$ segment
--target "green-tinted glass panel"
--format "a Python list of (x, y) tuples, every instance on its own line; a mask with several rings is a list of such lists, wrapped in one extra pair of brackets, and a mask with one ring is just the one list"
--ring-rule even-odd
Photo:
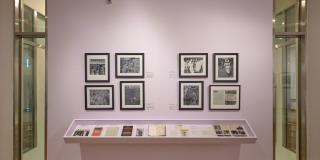
[(298, 21), (299, 19), (299, 15), (298, 4), (296, 4), (294, 5), (289, 8), (285, 10), (285, 31), (288, 32), (296, 32), (300, 31), (298, 29), (299, 25)]
[(45, 160), (45, 115), (46, 109), (45, 105), (46, 101), (45, 95), (46, 91), (45, 82), (46, 84), (45, 75), (46, 62), (45, 45), (45, 39), (41, 38), (33, 38), (31, 42), (30, 39), (22, 38), (21, 63), (21, 86), (22, 90), (21, 95), (21, 124), (22, 156), (22, 160)]
[(36, 32), (45, 32), (46, 22), (45, 16), (38, 12), (34, 12), (36, 13), (35, 18), (36, 16), (35, 31)]
[(34, 75), (35, 77), (34, 68), (34, 48), (33, 46), (28, 44), (24, 44), (23, 46), (22, 65), (22, 71), (23, 75), (22, 78), (22, 100), (23, 98), (22, 109), (23, 116), (22, 121), (23, 119), (22, 126), (22, 137), (23, 141), (22, 150), (24, 152), (26, 152), (34, 148), (35, 144), (35, 139), (34, 141), (35, 135), (35, 112), (36, 108), (35, 97), (34, 91), (35, 93)]
[(275, 0), (275, 13), (274, 26), (275, 32), (299, 32), (299, 24), (300, 26), (299, 19), (299, 0)]
[(35, 30), (33, 29), (34, 23), (34, 10), (26, 5), (25, 4), (23, 10), (24, 10), (23, 14), (24, 12), (23, 16), (24, 14), (23, 23), (23, 31), (26, 32), (32, 32)]
[(285, 14), (282, 13), (278, 14), (275, 18), (274, 26), (275, 30), (275, 32), (284, 32), (285, 28), (284, 30), (285, 26), (285, 20), (284, 15)]

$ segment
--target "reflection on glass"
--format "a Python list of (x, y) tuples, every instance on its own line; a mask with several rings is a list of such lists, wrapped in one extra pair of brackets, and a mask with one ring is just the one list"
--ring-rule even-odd
[[(20, 10), (19, 6), (19, 1), (15, 2), (16, 7), (15, 10), (15, 28), (16, 32), (20, 32), (21, 21), (23, 23), (22, 28), (22, 32), (45, 32), (46, 23), (46, 19), (45, 14), (43, 10), (45, 9), (41, 8), (36, 8), (40, 5), (36, 5), (37, 7), (35, 7), (34, 3), (31, 2), (33, 1), (26, 1), (22, 4), (22, 8)], [(23, 14), (22, 15), (23, 19), (19, 18), (20, 11), (21, 10)]]
[(34, 10), (26, 5), (24, 5), (24, 12), (23, 27), (23, 31), (26, 32), (33, 32), (34, 20)]
[(297, 123), (297, 105), (298, 107), (297, 100), (297, 77), (298, 74), (297, 69), (297, 60), (298, 56), (297, 53), (298, 49), (297, 44), (293, 42), (292, 44), (289, 43), (285, 48), (285, 53), (282, 55), (284, 56), (283, 61), (283, 69), (284, 77), (282, 77), (283, 85), (283, 94), (284, 99), (283, 103), (284, 111), (284, 118), (285, 126), (284, 130), (285, 132), (284, 138), (285, 136), (284, 142), (284, 146), (294, 152), (296, 152)]
[(298, 32), (299, 22), (298, 24), (298, 20), (299, 14), (298, 16), (299, 11), (298, 4), (297, 4), (285, 10), (285, 31), (288, 32)]
[(296, 153), (298, 146), (297, 147), (298, 129), (297, 123), (298, 121), (298, 109), (299, 105), (298, 100), (298, 89), (299, 75), (298, 71), (299, 53), (299, 42), (298, 38), (277, 38), (273, 41), (275, 42), (274, 55), (274, 63), (275, 85), (275, 91), (276, 123), (276, 148), (275, 152), (276, 156), (276, 160), (282, 160), (287, 159), (294, 160), (298, 158)]
[(274, 23), (275, 27), (275, 31), (278, 32), (284, 32), (284, 27), (285, 23), (284, 18), (285, 20), (284, 15), (285, 14), (278, 14), (275, 18), (275, 22)]
[(21, 23), (20, 19), (19, 14), (20, 16), (20, 11), (19, 7), (20, 5), (20, 1), (19, 0), (15, 0), (15, 32), (20, 32), (20, 21)]
[(299, 1), (297, 0), (289, 0), (291, 1), (285, 0), (276, 0), (275, 20), (274, 23), (275, 32), (298, 32), (299, 30)]
[(36, 12), (37, 13), (36, 18), (36, 25), (35, 23), (36, 28), (35, 32), (45, 32), (45, 25), (46, 27), (45, 23), (46, 21), (45, 16), (40, 13)]
[(34, 51), (33, 46), (26, 44), (24, 45), (23, 46), (23, 61), (22, 74), (23, 72), (22, 82), (23, 98), (22, 96), (23, 102), (23, 115), (22, 132), (23, 138), (22, 152), (26, 152), (34, 148), (35, 144), (34, 140), (35, 136), (35, 128), (34, 130), (35, 124), (35, 118), (34, 114), (35, 108), (35, 104), (34, 99), (35, 101), (34, 89), (35, 85), (34, 84), (34, 62), (33, 64), (34, 56)]

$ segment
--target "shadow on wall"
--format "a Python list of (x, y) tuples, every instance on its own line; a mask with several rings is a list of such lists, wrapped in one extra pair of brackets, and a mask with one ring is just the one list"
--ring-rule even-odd
[(107, 160), (123, 160), (127, 159), (136, 160), (239, 160), (240, 154), (240, 144), (227, 144), (229, 145), (221, 144), (209, 145), (187, 144), (189, 145), (183, 144), (111, 144), (81, 144), (80, 147), (82, 160)]

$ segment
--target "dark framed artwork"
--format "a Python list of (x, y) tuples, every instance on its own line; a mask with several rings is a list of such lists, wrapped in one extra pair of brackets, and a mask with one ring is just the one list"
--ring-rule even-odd
[(179, 81), (179, 110), (203, 110), (203, 104), (204, 94), (203, 85), (204, 85), (203, 81)]
[(204, 78), (208, 77), (208, 53), (180, 53), (179, 56), (179, 77), (182, 78)]
[(144, 85), (144, 81), (120, 81), (120, 104), (121, 110), (145, 110), (145, 92), (144, 94), (145, 89)]
[(112, 85), (85, 85), (85, 109), (88, 110), (113, 110), (114, 108), (114, 86)]
[(85, 53), (85, 82), (109, 82), (110, 80), (110, 57), (109, 53)]
[(240, 87), (241, 89), (240, 85), (210, 85), (209, 88), (209, 110), (240, 110), (240, 93), (241, 95)]
[(115, 61), (116, 74), (116, 78), (144, 78), (144, 53), (116, 53), (115, 56), (116, 56)]
[(238, 59), (238, 53), (215, 53), (213, 56), (214, 67), (213, 69), (214, 73), (213, 74), (214, 78), (214, 82), (238, 82), (238, 76), (239, 78), (238, 71), (239, 62)]

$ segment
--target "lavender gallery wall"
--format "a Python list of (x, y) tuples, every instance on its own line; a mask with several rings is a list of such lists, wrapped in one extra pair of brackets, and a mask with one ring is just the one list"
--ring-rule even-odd
[[(48, 146), (48, 159), (52, 160), (123, 159), (127, 158), (143, 160), (148, 159), (158, 160), (164, 159), (175, 160), (208, 159), (231, 160), (272, 160), (272, 12), (272, 0), (266, 0), (114, 0), (110, 6), (103, 0), (48, 0)], [(250, 122), (258, 137), (257, 143), (250, 145), (137, 145), (88, 145), (81, 147), (77, 144), (64, 144), (63, 136), (70, 122), (75, 118), (86, 119), (167, 119), (228, 119), (241, 118), (246, 119)], [(241, 98), (241, 111), (208, 111), (208, 85), (213, 84), (212, 61), (212, 54), (216, 52), (239, 52), (239, 83), (242, 87)], [(119, 79), (115, 79), (114, 52), (145, 52), (145, 59), (146, 111), (119, 111)], [(84, 87), (85, 83), (84, 56), (85, 52), (111, 52), (111, 84), (115, 85), (115, 111), (86, 111), (84, 105)], [(178, 56), (179, 52), (209, 52), (209, 78), (199, 79), (205, 82), (204, 111), (178, 111)]]

